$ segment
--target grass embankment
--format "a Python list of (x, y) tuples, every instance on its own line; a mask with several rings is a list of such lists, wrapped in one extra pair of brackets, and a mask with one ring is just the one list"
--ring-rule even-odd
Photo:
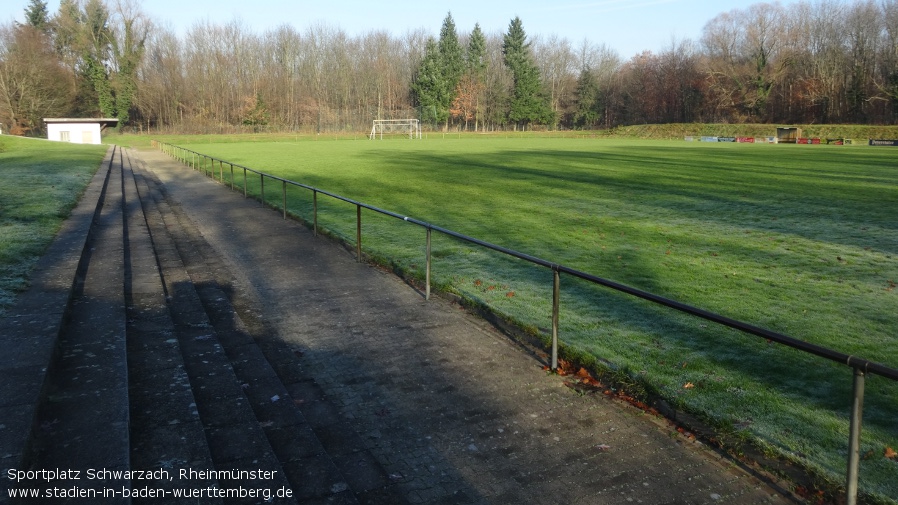
[(712, 124), (686, 123), (684, 124), (638, 125), (617, 127), (605, 132), (596, 132), (596, 134), (619, 138), (674, 140), (682, 139), (686, 136), (764, 137), (775, 136), (777, 126), (796, 126), (802, 129), (803, 137), (827, 139), (852, 139), (860, 143), (866, 143), (870, 139), (898, 139), (898, 126), (836, 125), (779, 125), (757, 124)]
[[(482, 137), (519, 138), (547, 137), (554, 138), (603, 138), (661, 140), (681, 140), (687, 136), (762, 137), (775, 136), (777, 126), (795, 126), (801, 128), (805, 137), (828, 139), (852, 139), (857, 143), (866, 144), (869, 139), (898, 139), (898, 126), (838, 125), (800, 125), (672, 123), (660, 124), (621, 126), (605, 130), (516, 132), (512, 131), (448, 133), (425, 130), (424, 136), (429, 139)], [(157, 135), (107, 134), (107, 141), (129, 147), (149, 147), (152, 140), (159, 140), (176, 144), (201, 144), (247, 142), (292, 142), (304, 140), (361, 140), (368, 137), (364, 132), (326, 133), (320, 134), (312, 132), (283, 132), (277, 133), (218, 135)]]
[(29, 272), (50, 243), (64, 220), (69, 214), (100, 164), (106, 151), (107, 146), (67, 144), (8, 136), (0, 136), (0, 226), (0, 315), (2, 315), (13, 301), (17, 292), (26, 286)]
[[(535, 138), (525, 140), (487, 136), (443, 141), (272, 142), (193, 144), (186, 147), (339, 194), (814, 343), (897, 367), (898, 261), (898, 177), (895, 148), (819, 146), (711, 144), (677, 142)], [(850, 369), (563, 277), (561, 337), (568, 346), (603, 361), (678, 407), (703, 414), (726, 433), (724, 444), (750, 438), (772, 452), (798, 461), (837, 483), (844, 480), (851, 385)], [(433, 247), (435, 282), (540, 333), (549, 331), (551, 311), (551, 272), (437, 235)], [(860, 487), (885, 501), (898, 496), (898, 462), (884, 456), (887, 447), (898, 448), (898, 384), (872, 376), (867, 383)], [(424, 230), (365, 211), (363, 218), (363, 248), (413, 276), (423, 275)], [(355, 207), (319, 196), (319, 224), (353, 243), (355, 235)], [(293, 187), (289, 192), (289, 211), (311, 220), (311, 194)], [(266, 190), (271, 205), (281, 204), (280, 185)], [(258, 191), (258, 178), (249, 178), (250, 191)]]

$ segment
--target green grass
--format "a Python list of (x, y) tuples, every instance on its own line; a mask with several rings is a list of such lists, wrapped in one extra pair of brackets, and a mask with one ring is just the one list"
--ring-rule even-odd
[[(865, 147), (713, 144), (654, 141), (487, 136), (409, 141), (301, 141), (181, 144), (192, 149), (333, 192), (622, 283), (847, 353), (898, 367), (898, 162), (898, 149)], [(776, 453), (799, 461), (834, 482), (844, 482), (851, 383), (850, 369), (572, 279), (562, 277), (561, 339), (572, 348), (595, 356), (681, 408), (697, 412)], [(545, 333), (551, 324), (551, 272), (436, 234), (433, 247), (435, 283), (495, 310), (522, 325)], [(884, 500), (898, 498), (898, 462), (882, 457), (886, 447), (898, 448), (898, 384), (876, 377), (868, 379), (862, 448), (861, 489)], [(363, 216), (363, 249), (413, 276), (424, 275), (424, 230), (366, 211)], [(355, 242), (355, 207), (319, 196), (319, 223), (341, 238)], [(288, 209), (311, 220), (311, 193), (291, 187)], [(269, 181), (265, 191), (271, 204), (280, 205), (282, 189)], [(250, 179), (250, 191), (258, 190), (258, 179)]]
[(27, 286), (27, 278), (33, 267), (50, 242), (86, 187), (90, 179), (98, 168), (106, 151), (107, 146), (65, 144), (0, 135), (0, 315), (4, 314), (15, 298), (17, 292)]

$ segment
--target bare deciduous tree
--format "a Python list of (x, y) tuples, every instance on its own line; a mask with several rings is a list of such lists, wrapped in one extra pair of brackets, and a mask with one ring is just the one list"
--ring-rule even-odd
[(44, 32), (29, 25), (20, 26), (9, 25), (0, 27), (0, 122), (5, 123), (11, 133), (21, 135), (40, 132), (43, 128), (42, 118), (63, 115), (71, 108), (73, 96), (70, 74), (57, 56)]

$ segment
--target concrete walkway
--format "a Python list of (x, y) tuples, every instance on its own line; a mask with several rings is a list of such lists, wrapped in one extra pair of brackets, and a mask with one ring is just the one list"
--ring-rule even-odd
[(357, 263), (351, 254), (327, 240), (313, 237), (309, 230), (153, 150), (130, 153), (141, 169), (161, 181), (169, 205), (183, 210), (216, 257), (207, 260), (218, 265), (216, 275), (230, 277), (232, 303), (246, 316), (259, 321), (267, 335), (293, 351), (276, 359), (292, 362), (313, 380), (286, 386), (312, 423), (318, 409), (323, 418), (340, 420), (326, 425), (318, 438), (332, 436), (341, 443), (323, 445), (344, 453), (343, 473), (363, 472), (372, 464), (384, 469), (396, 500), (413, 503), (570, 504), (664, 503), (675, 504), (733, 504), (792, 503), (782, 490), (753, 476), (701, 444), (677, 434), (667, 423), (601, 395), (580, 395), (565, 386), (563, 378), (545, 374), (542, 363), (482, 321), (437, 296), (429, 302), (402, 281), (378, 269)]

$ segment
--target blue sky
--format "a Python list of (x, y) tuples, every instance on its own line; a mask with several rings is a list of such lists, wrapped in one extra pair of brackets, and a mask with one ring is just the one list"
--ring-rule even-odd
[[(626, 59), (644, 50), (659, 51), (670, 46), (672, 40), (692, 39), (698, 41), (704, 24), (718, 14), (736, 9), (743, 9), (756, 2), (741, 0), (519, 0), (512, 2), (457, 0), (446, 2), (391, 0), (140, 0), (141, 8), (157, 21), (168, 25), (180, 34), (199, 21), (209, 21), (222, 24), (238, 19), (257, 34), (286, 23), (300, 30), (322, 22), (332, 27), (340, 27), (352, 36), (381, 28), (398, 35), (421, 27), (436, 36), (447, 13), (451, 11), (459, 32), (469, 32), (477, 22), (486, 34), (505, 32), (513, 16), (519, 16), (529, 37), (555, 35), (570, 40), (576, 48), (585, 39), (597, 44), (605, 43)], [(7, 13), (2, 21), (21, 20), (29, 0), (2, 0)], [(48, 0), (48, 7), (52, 13), (58, 9), (59, 0)], [(781, 0), (782, 5), (794, 4), (799, 0)]]

